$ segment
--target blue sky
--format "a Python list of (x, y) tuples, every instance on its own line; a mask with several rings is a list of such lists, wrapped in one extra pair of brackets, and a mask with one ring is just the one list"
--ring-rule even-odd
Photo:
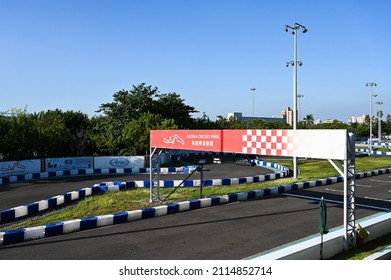
[(144, 82), (159, 88), (161, 93), (176, 92), (190, 105), (200, 111), (199, 117), (204, 111), (212, 120), (219, 115), (225, 116), (230, 112), (241, 112), (248, 117), (252, 115), (252, 95), (251, 88), (255, 88), (255, 114), (262, 117), (277, 115), (288, 106), (293, 107), (292, 78), (292, 67), (287, 68), (284, 63), (293, 60), (293, 36), (283, 31), (285, 24), (292, 25), (297, 22), (307, 27), (308, 33), (298, 33), (298, 58), (304, 65), (298, 69), (298, 93), (304, 95), (300, 103), (300, 115), (313, 114), (316, 119), (336, 118), (345, 122), (348, 117), (369, 114), (369, 88), (364, 85), (368, 82), (376, 82), (378, 86), (372, 89), (383, 103), (383, 114), (391, 114), (391, 1), (383, 0), (304, 1), (228, 0), (112, 0), (55, 1), (43, 0), (0, 0), (0, 111), (27, 106), (28, 112), (56, 109), (80, 111), (92, 116), (102, 103), (111, 102), (113, 93)]

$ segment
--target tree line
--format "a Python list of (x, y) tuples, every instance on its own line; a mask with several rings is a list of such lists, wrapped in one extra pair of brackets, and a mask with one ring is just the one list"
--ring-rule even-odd
[[(111, 155), (140, 155), (149, 153), (149, 130), (154, 129), (290, 129), (289, 125), (278, 122), (268, 122), (260, 120), (255, 120), (241, 123), (233, 118), (228, 119), (219, 115), (214, 122), (204, 113), (202, 117), (193, 118), (191, 114), (198, 113), (195, 107), (186, 104), (179, 94), (172, 92), (160, 94), (158, 88), (143, 83), (138, 85), (133, 85), (130, 90), (121, 90), (113, 94), (113, 102), (101, 104), (97, 111), (98, 115), (91, 117), (82, 112), (55, 110), (49, 110), (36, 113), (28, 113), (27, 109), (21, 110), (12, 110), (7, 114), (0, 115), (0, 161), (58, 157), (69, 157)], [(369, 116), (365, 124), (347, 124), (337, 121), (333, 123), (314, 125), (312, 114), (308, 115), (299, 122), (298, 128), (325, 129), (354, 129), (357, 136), (369, 137)], [(386, 121), (382, 121), (382, 131), (387, 135), (391, 135), (391, 116), (387, 115)], [(374, 122), (373, 131), (377, 131), (377, 122)]]

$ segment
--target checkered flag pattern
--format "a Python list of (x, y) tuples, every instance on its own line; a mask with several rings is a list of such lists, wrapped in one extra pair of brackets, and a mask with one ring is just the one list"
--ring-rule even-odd
[(276, 156), (293, 156), (293, 148), (294, 130), (247, 130), (246, 134), (242, 136), (243, 144), (242, 153), (249, 154), (254, 154)]

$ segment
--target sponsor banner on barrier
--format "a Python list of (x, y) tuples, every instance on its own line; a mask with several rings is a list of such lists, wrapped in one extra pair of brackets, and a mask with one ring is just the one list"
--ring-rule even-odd
[(348, 134), (347, 130), (261, 130), (252, 129), (246, 130), (150, 130), (150, 146), (160, 148), (203, 151), (220, 152), (226, 152), (275, 156), (290, 156), (329, 159), (346, 159), (347, 155), (347, 144)]
[(88, 169), (93, 168), (93, 165), (94, 161), (93, 157), (71, 157), (67, 158), (48, 158), (44, 160), (45, 162), (45, 171), (49, 172), (54, 171), (72, 170), (75, 169)]
[(121, 169), (126, 168), (138, 169), (139, 168), (144, 168), (145, 159), (144, 156), (105, 156), (101, 157), (94, 157), (94, 168), (100, 169), (111, 168)]
[(39, 173), (41, 170), (41, 162), (38, 158), (37, 160), (30, 160), (14, 161), (0, 162), (0, 177), (4, 177), (18, 175), (22, 175), (34, 173)]

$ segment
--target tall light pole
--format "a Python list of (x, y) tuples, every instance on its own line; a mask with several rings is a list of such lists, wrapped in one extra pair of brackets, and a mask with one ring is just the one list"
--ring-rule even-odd
[(373, 98), (372, 90), (373, 86), (377, 86), (378, 85), (374, 82), (368, 82), (370, 83), (366, 83), (366, 86), (370, 87), (370, 116), (369, 114), (370, 122), (370, 130), (369, 147), (369, 156), (372, 152), (372, 96)]
[[(303, 33), (306, 33), (308, 30), (303, 26), (301, 24), (295, 23), (293, 27), (288, 25), (285, 25), (285, 27), (284, 31), (287, 32), (291, 29), (291, 33), (294, 37), (294, 60), (290, 62), (287, 63), (286, 66), (289, 66), (289, 64), (293, 66), (293, 130), (297, 130), (297, 65), (301, 66), (302, 62), (301, 61), (297, 61), (297, 34), (299, 29), (301, 29)], [(293, 161), (294, 168), (293, 173), (294, 179), (297, 179), (297, 158), (295, 157), (294, 156)]]
[(381, 105), (383, 105), (383, 102), (382, 101), (379, 101), (375, 103), (378, 105), (377, 117), (378, 115), (378, 134), (379, 142), (381, 142), (381, 119), (383, 114), (381, 109)]
[(256, 88), (251, 88), (250, 90), (252, 91), (253, 95), (253, 105), (252, 103), (253, 107), (253, 119), (255, 116), (255, 106), (254, 108), (255, 104), (254, 106), (255, 102), (255, 98), (254, 95), (255, 97), (255, 92)]
[(298, 110), (297, 108), (298, 112), (298, 122), (300, 122), (300, 101), (302, 97), (303, 99), (304, 95), (300, 94), (296, 96), (299, 98), (298, 103)]

